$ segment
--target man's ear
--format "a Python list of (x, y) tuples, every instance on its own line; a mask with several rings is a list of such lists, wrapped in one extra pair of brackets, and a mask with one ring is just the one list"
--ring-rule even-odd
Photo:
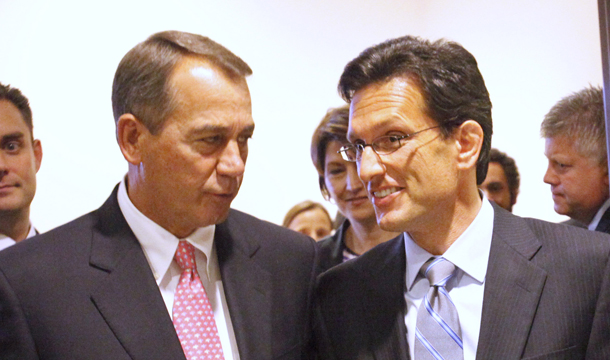
[(476, 168), (477, 163), (483, 142), (484, 135), (482, 127), (474, 120), (467, 120), (456, 129), (455, 136), (458, 147), (458, 168), (461, 169)]
[(32, 144), (33, 148), (34, 158), (35, 160), (36, 171), (37, 173), (40, 168), (43, 154), (41, 143), (41, 141), (37, 139), (32, 141), (34, 142)]
[(143, 151), (142, 147), (145, 145), (143, 140), (151, 135), (147, 128), (132, 113), (122, 114), (117, 123), (116, 130), (117, 141), (124, 157), (128, 162), (134, 165), (137, 165), (141, 163)]

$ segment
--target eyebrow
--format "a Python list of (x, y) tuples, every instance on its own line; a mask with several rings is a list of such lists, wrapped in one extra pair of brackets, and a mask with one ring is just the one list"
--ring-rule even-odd
[[(191, 131), (191, 135), (195, 135), (211, 133), (226, 133), (230, 131), (230, 126), (220, 125), (204, 125)], [(239, 132), (240, 134), (246, 132), (254, 132), (255, 125), (253, 124), (246, 127)]]
[[(367, 133), (379, 131), (377, 130), (382, 129), (385, 127), (388, 127), (388, 124), (396, 120), (396, 117), (391, 115), (383, 118), (379, 120), (376, 120), (376, 122), (373, 126), (368, 129)], [(353, 132), (349, 131), (349, 127), (348, 129), (347, 136), (346, 135), (347, 140), (351, 143), (353, 143), (358, 140), (362, 140), (363, 141), (360, 137), (356, 138), (355, 139), (355, 135)]]
[(25, 137), (24, 133), (20, 132), (13, 132), (15, 133), (4, 134), (0, 140), (1, 143), (4, 144), (7, 142), (17, 140), (23, 139)]

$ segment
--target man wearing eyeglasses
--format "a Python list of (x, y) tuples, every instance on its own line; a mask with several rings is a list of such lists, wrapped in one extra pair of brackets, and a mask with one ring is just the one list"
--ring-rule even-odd
[(366, 50), (346, 66), (339, 83), (340, 94), (350, 103), (349, 144), (340, 150), (344, 158), (357, 163), (359, 175), (366, 186), (381, 228), (388, 231), (403, 232), (403, 236), (378, 246), (356, 260), (341, 265), (320, 276), (317, 292), (317, 341), (321, 359), (516, 359), (529, 358), (610, 359), (610, 272), (607, 268), (610, 251), (609, 237), (578, 229), (515, 216), (489, 201), (477, 187), (486, 178), (492, 134), (491, 102), (475, 58), (459, 44), (442, 40), (434, 42), (407, 36), (387, 41)]

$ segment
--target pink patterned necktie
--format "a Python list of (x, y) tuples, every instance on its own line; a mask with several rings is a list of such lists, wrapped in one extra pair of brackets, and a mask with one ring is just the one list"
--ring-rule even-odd
[(224, 360), (223, 352), (214, 318), (214, 314), (199, 275), (196, 269), (195, 258), (195, 249), (191, 244), (185, 241), (180, 241), (174, 258), (182, 270), (179, 282), (175, 294), (173, 308), (173, 322), (187, 360)]

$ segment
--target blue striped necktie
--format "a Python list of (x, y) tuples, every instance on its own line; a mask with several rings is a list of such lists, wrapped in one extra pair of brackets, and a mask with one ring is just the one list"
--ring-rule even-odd
[(433, 257), (424, 264), (420, 270), (420, 274), (428, 279), (431, 285), (419, 308), (416, 323), (415, 360), (463, 360), (463, 347), (461, 333), (457, 311), (445, 287), (448, 281), (454, 275), (455, 267), (452, 263), (441, 257)]

